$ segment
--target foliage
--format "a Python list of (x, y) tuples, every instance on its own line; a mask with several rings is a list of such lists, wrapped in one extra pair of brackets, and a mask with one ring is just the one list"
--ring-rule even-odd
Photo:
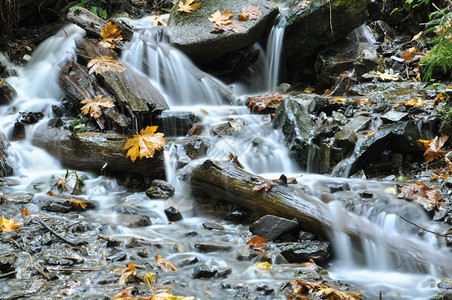
[(70, 7), (71, 10), (75, 9), (79, 7), (85, 8), (89, 10), (93, 13), (99, 16), (100, 18), (105, 19), (107, 18), (107, 10), (105, 9), (106, 3), (107, 5), (107, 0), (102, 0), (98, 1), (92, 0), (81, 0)]
[(428, 163), (432, 161), (437, 158), (439, 158), (445, 155), (450, 151), (446, 150), (441, 149), (447, 140), (448, 140), (448, 136), (444, 135), (440, 137), (436, 136), (434, 139), (428, 140), (419, 140), (419, 142), (423, 144), (427, 149), (424, 154), (425, 163)]
[(163, 138), (164, 134), (162, 133), (155, 133), (158, 127), (159, 126), (147, 126), (144, 130), (142, 129), (139, 135), (135, 134), (131, 138), (127, 139), (126, 143), (122, 151), (128, 150), (126, 157), (130, 157), (133, 163), (138, 156), (141, 160), (144, 157), (148, 158), (152, 158), (156, 150), (160, 150), (166, 143), (165, 139)]
[(115, 104), (113, 103), (111, 98), (103, 98), (103, 95), (99, 95), (94, 98), (95, 99), (87, 98), (81, 101), (81, 104), (86, 104), (82, 107), (81, 108), (82, 114), (86, 115), (90, 114), (90, 116), (96, 119), (98, 119), (102, 114), (101, 106), (102, 107), (106, 107), (106, 108), (115, 106)]
[(183, 12), (190, 13), (193, 11), (197, 9), (197, 7), (202, 3), (192, 3), (196, 0), (186, 0), (184, 4), (182, 1), (179, 2), (177, 11)]
[(256, 176), (252, 179), (255, 181), (252, 189), (254, 190), (252, 191), (260, 191), (264, 190), (267, 192), (271, 189), (273, 185), (272, 181), (264, 178), (260, 176)]
[(226, 31), (230, 31), (239, 32), (245, 29), (242, 23), (244, 21), (257, 20), (262, 14), (258, 5), (253, 5), (251, 4), (246, 7), (242, 7), (242, 12), (237, 15), (239, 21), (231, 19), (235, 12), (227, 11), (226, 9), (223, 13), (219, 10), (217, 10), (207, 19), (214, 24), (215, 28), (210, 32), (215, 33), (221, 33)]
[(158, 254), (157, 253), (154, 257), (154, 263), (158, 266), (164, 271), (166, 272), (171, 271), (178, 271), (178, 269), (170, 262), (164, 258), (163, 257), (162, 255)]
[(98, 74), (102, 74), (108, 71), (113, 71), (122, 72), (126, 70), (125, 66), (120, 63), (119, 61), (115, 60), (110, 56), (100, 56), (90, 60), (87, 65), (87, 67), (89, 70), (89, 74), (93, 73)]
[(312, 282), (300, 279), (295, 279), (290, 281), (290, 285), (292, 292), (286, 299), (312, 299), (303, 297), (303, 295), (316, 296), (322, 299), (348, 300), (358, 299), (362, 299), (363, 294), (356, 292), (348, 292), (342, 291), (337, 287), (327, 285), (321, 281)]
[(227, 25), (231, 24), (231, 18), (234, 13), (230, 11), (225, 10), (223, 13), (219, 10), (216, 10), (208, 19), (208, 20), (216, 25), (216, 26)]
[(433, 71), (436, 66), (441, 67), (445, 74), (446, 72), (452, 69), (452, 5), (449, 1), (449, 5), (445, 8), (439, 8), (435, 6), (438, 10), (429, 15), (431, 20), (426, 24), (429, 27), (428, 32), (433, 32), (437, 35), (430, 41), (434, 46), (430, 51), (426, 53), (425, 57), (421, 60), (420, 64), (426, 67), (426, 72), (424, 78), (425, 81), (429, 81), (432, 77)]
[(257, 106), (259, 112), (268, 107), (275, 107), (279, 105), (283, 99), (282, 95), (278, 93), (269, 93), (264, 95), (252, 97), (247, 100), (247, 105), (251, 112), (253, 112)]
[(106, 48), (113, 48), (115, 47), (117, 42), (121, 41), (123, 38), (119, 29), (118, 28), (118, 24), (113, 24), (110, 22), (106, 25), (102, 26), (100, 35), (103, 39), (98, 43), (102, 46)]
[(20, 227), (23, 224), (21, 223), (15, 223), (15, 221), (13, 218), (9, 219), (9, 220), (2, 215), (0, 218), (0, 228), (2, 232), (8, 232), (13, 231)]
[(421, 205), (427, 210), (435, 209), (440, 209), (443, 207), (443, 203), (441, 201), (442, 198), (440, 194), (436, 189), (428, 187), (422, 182), (412, 183), (404, 184), (401, 188), (402, 197), (406, 199), (411, 200)]
[(162, 17), (158, 16), (156, 16), (152, 21), (152, 26), (166, 26), (167, 24), (167, 23)]

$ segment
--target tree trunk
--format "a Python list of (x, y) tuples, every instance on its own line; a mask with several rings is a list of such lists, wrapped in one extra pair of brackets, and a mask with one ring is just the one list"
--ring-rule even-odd
[[(343, 232), (349, 236), (351, 241), (358, 249), (362, 248), (362, 239), (368, 239), (374, 241), (378, 239), (377, 228), (362, 218), (345, 212), (341, 217), (341, 222), (334, 222), (335, 218), (327, 205), (315, 198), (305, 195), (301, 191), (286, 185), (275, 183), (269, 191), (253, 191), (253, 186), (257, 180), (257, 176), (251, 174), (229, 162), (216, 162), (207, 160), (192, 170), (191, 184), (194, 196), (204, 194), (214, 200), (226, 200), (264, 214), (271, 214), (291, 219), (296, 217), (302, 229), (319, 235), (326, 239), (331, 239), (335, 230)], [(418, 271), (427, 272), (432, 264), (442, 276), (447, 276), (451, 274), (452, 259), (443, 253), (411, 241), (401, 236), (386, 238), (389, 255), (395, 266), (404, 266), (407, 261)]]

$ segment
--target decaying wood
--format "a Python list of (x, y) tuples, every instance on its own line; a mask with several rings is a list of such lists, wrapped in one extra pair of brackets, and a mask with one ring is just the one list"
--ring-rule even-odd
[[(256, 180), (256, 176), (247, 172), (230, 162), (216, 162), (207, 160), (193, 169), (190, 181), (194, 196), (202, 194), (214, 200), (223, 201), (229, 201), (264, 214), (271, 214), (291, 219), (296, 218), (302, 229), (319, 235), (326, 239), (332, 239), (334, 232), (338, 230), (348, 235), (350, 239), (358, 248), (362, 247), (362, 242), (364, 238), (374, 241), (380, 238), (376, 228), (365, 220), (345, 213), (340, 216), (341, 222), (333, 221), (338, 219), (326, 204), (315, 198), (303, 194), (300, 190), (281, 184), (274, 184), (268, 192), (259, 192), (253, 191), (253, 185)], [(428, 271), (431, 265), (435, 266), (438, 272), (444, 276), (451, 276), (452, 259), (443, 253), (432, 249), (425, 250), (425, 245), (419, 245), (401, 236), (392, 236), (386, 240), (390, 254), (395, 266), (399, 265), (403, 266), (402, 261), (409, 261), (411, 266), (415, 266), (416, 271)]]

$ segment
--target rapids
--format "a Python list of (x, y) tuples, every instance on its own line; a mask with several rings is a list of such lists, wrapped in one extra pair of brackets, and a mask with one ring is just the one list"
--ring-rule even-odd
[[(436, 284), (439, 278), (433, 265), (429, 272), (420, 272), (407, 261), (402, 261), (403, 265), (397, 265), (387, 255), (387, 240), (403, 236), (423, 246), (426, 252), (434, 250), (447, 253), (442, 240), (431, 234), (418, 235), (412, 227), (398, 217), (399, 213), (433, 230), (439, 230), (428, 225), (428, 218), (419, 206), (401, 203), (394, 195), (394, 185), (390, 183), (353, 179), (331, 178), (327, 176), (303, 173), (289, 157), (280, 132), (272, 128), (270, 116), (250, 114), (244, 104), (247, 95), (236, 95), (237, 103), (225, 104), (220, 90), (231, 95), (244, 87), (229, 86), (201, 71), (182, 53), (168, 44), (160, 27), (151, 27), (149, 18), (131, 22), (136, 29), (133, 39), (122, 53), (122, 61), (128, 66), (143, 72), (165, 96), (172, 110), (204, 112), (204, 123), (210, 126), (203, 131), (211, 146), (205, 157), (224, 160), (229, 152), (235, 153), (248, 171), (270, 178), (278, 178), (281, 173), (297, 178), (299, 189), (322, 202), (322, 194), (331, 185), (349, 184), (350, 189), (335, 193), (329, 204), (338, 225), (343, 214), (351, 214), (359, 225), (361, 221), (377, 232), (378, 240), (369, 240), (363, 237), (364, 250), (361, 254), (353, 247), (345, 234), (339, 230), (332, 233), (331, 240), (336, 259), (329, 268), (330, 276), (359, 287), (369, 299), (376, 299), (381, 291), (384, 299), (428, 299), (437, 293)], [(176, 187), (176, 195), (169, 204), (162, 201), (146, 201), (145, 193), (130, 193), (113, 179), (82, 172), (86, 186), (86, 198), (95, 200), (98, 205), (96, 210), (86, 212), (79, 217), (93, 223), (101, 223), (107, 228), (104, 233), (116, 238), (136, 237), (152, 243), (159, 243), (172, 246), (160, 250), (167, 259), (179, 262), (193, 257), (220, 268), (232, 267), (232, 274), (220, 280), (189, 280), (184, 287), (175, 285), (174, 290), (181, 294), (197, 296), (201, 299), (231, 299), (238, 292), (231, 288), (235, 284), (262, 285), (274, 289), (275, 293), (265, 299), (285, 299), (284, 295), (278, 294), (282, 284), (293, 278), (295, 270), (276, 267), (270, 271), (254, 268), (252, 262), (234, 260), (250, 235), (247, 226), (222, 223), (225, 229), (219, 233), (203, 231), (205, 235), (197, 240), (217, 240), (229, 244), (232, 248), (231, 253), (224, 254), (220, 252), (202, 253), (191, 251), (194, 238), (187, 233), (201, 229), (201, 223), (212, 218), (196, 207), (185, 182), (180, 180), (176, 162), (181, 158), (180, 143), (182, 137), (169, 137), (165, 152), (167, 181)], [(84, 32), (74, 24), (45, 41), (35, 52), (31, 61), (23, 68), (16, 67), (1, 56), (2, 63), (13, 69), (17, 68), (17, 76), (5, 79), (18, 91), (18, 96), (11, 105), (0, 107), (0, 130), (10, 137), (19, 112), (40, 111), (44, 113), (43, 123), (51, 117), (51, 106), (60, 102), (62, 93), (58, 86), (57, 75), (63, 62), (74, 57), (75, 39), (82, 37)], [(30, 144), (35, 124), (27, 126), (25, 141), (11, 141), (8, 159), (16, 171), (11, 178), (20, 183), (9, 190), (18, 192), (35, 191), (38, 185), (43, 194), (58, 176), (64, 176), (66, 169), (46, 152)], [(116, 217), (113, 208), (123, 202), (138, 202), (144, 207), (155, 212), (156, 225), (138, 228), (125, 228)], [(281, 43), (283, 31), (275, 26), (266, 48), (268, 63), (265, 68), (267, 90), (261, 92), (274, 92), (277, 86)], [(239, 134), (225, 137), (206, 135), (214, 126), (231, 118), (241, 129)], [(162, 209), (168, 205), (176, 205), (184, 214), (184, 221), (169, 225)], [(369, 205), (362, 203), (346, 206), (364, 192), (375, 194), (378, 201)], [(190, 276), (182, 270), (174, 275), (174, 279)], [(179, 251), (171, 251), (175, 246)], [(301, 268), (298, 272), (307, 272)]]

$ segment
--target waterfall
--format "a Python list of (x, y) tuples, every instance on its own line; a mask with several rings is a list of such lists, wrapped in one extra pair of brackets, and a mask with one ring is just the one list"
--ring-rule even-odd
[(164, 32), (166, 28), (161, 26), (148, 26), (141, 29), (134, 33), (133, 39), (130, 43), (128, 48), (123, 51), (122, 56), (122, 60), (130, 66), (147, 75), (149, 78), (165, 97), (170, 106), (183, 105), (203, 104), (218, 105), (224, 104), (234, 97), (233, 92), (219, 81), (210, 75), (201, 71), (180, 51), (171, 46), (168, 42)]
[(283, 43), (284, 31), (285, 29), (284, 24), (285, 18), (281, 18), (281, 20), (278, 24), (273, 26), (269, 35), (266, 50), (266, 57), (265, 64), (267, 72), (266, 71), (267, 76), (266, 81), (266, 87), (267, 91), (271, 92), (275, 92), (278, 85), (278, 81), (279, 77), (281, 60), (281, 52)]

